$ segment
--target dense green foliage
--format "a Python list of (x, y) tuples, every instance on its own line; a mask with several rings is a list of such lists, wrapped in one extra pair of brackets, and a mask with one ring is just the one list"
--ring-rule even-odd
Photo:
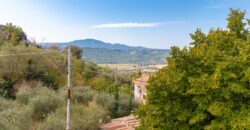
[(11, 106), (13, 107), (4, 110), (0, 112), (0, 116), (5, 118), (1, 118), (0, 121), (0, 129), (3, 130), (28, 130), (32, 128), (32, 121), (31, 114), (32, 112), (30, 108), (29, 107), (25, 107), (15, 106), (16, 107)]
[[(0, 44), (0, 54), (4, 56), (0, 56), (0, 93), (2, 97), (14, 97), (14, 91), (24, 82), (30, 82), (39, 81), (47, 86), (56, 90), (62, 86), (66, 85), (67, 67), (67, 51), (60, 51), (54, 48), (48, 49), (42, 49), (35, 45), (35, 43), (30, 43), (26, 45), (22, 44), (23, 40), (28, 40), (26, 39), (20, 40), (19, 44), (13, 46), (12, 41), (7, 39), (1, 38), (5, 36), (6, 32), (0, 29), (0, 39), (5, 44)], [(81, 57), (83, 51), (79, 47), (71, 46), (73, 55), (72, 66), (72, 82), (73, 86), (90, 86), (97, 89), (103, 89), (114, 84), (114, 72), (111, 70), (106, 68), (102, 68), (93, 63), (89, 62), (85, 62)], [(118, 84), (130, 84), (131, 80), (130, 75), (118, 74), (117, 78), (118, 80)], [(1, 25), (2, 28), (11, 28), (12, 31), (17, 32), (23, 31), (18, 27), (9, 24), (5, 26)], [(98, 83), (102, 83), (102, 88), (98, 88)], [(14, 39), (17, 39), (14, 34)], [(42, 54), (35, 54), (40, 53)]]
[[(71, 114), (72, 119), (71, 124), (71, 129), (76, 130), (98, 130), (99, 128), (100, 123), (106, 119), (106, 112), (102, 109), (99, 107), (86, 107), (82, 105), (73, 105), (71, 110), (75, 112)], [(38, 130), (62, 130), (66, 128), (65, 120), (66, 116), (65, 111), (62, 107), (61, 109), (59, 109), (54, 113), (50, 114), (46, 120), (38, 126)]]
[[(167, 59), (169, 64), (155, 75), (150, 78), (149, 84), (147, 87), (148, 93), (146, 105), (142, 106), (137, 113), (141, 117), (142, 123), (141, 129), (160, 129), (164, 130), (173, 129), (205, 129), (210, 130), (225, 129), (250, 129), (250, 35), (249, 30), (250, 20), (244, 20), (245, 12), (241, 12), (240, 10), (231, 10), (231, 13), (227, 16), (228, 23), (227, 30), (219, 29), (211, 29), (208, 34), (203, 33), (199, 28), (194, 34), (190, 34), (193, 41), (188, 48), (179, 49), (178, 47), (173, 47), (171, 53), (172, 57)], [(244, 21), (248, 21), (248, 27), (246, 22)]]
[[(41, 81), (46, 84), (46, 85), (55, 89), (58, 89), (59, 86), (65, 84), (65, 82), (61, 82), (61, 81), (65, 81), (66, 68), (65, 67), (66, 63), (65, 62), (65, 58), (64, 54), (55, 52), (48, 50), (48, 51), (31, 46), (25, 47), (27, 46), (17, 46), (4, 45), (0, 46), (0, 52), (2, 55), (6, 55), (7, 56), (0, 57), (0, 77), (1, 77), (7, 81), (9, 81), (11, 85), (12, 88), (14, 84), (19, 84), (23, 82), (24, 81), (31, 81), (36, 80)], [(40, 53), (42, 54), (30, 55), (23, 55), (11, 56), (11, 54), (25, 54), (27, 53)], [(42, 53), (40, 52), (45, 52), (47, 53)]]
[(24, 44), (22, 45), (27, 45), (28, 43), (27, 37), (26, 35), (20, 27), (15, 26), (10, 23), (6, 24), (6, 26), (0, 25), (0, 45), (5, 44), (10, 44), (15, 46), (17, 45)]
[[(34, 43), (27, 40), (26, 35), (21, 28), (8, 23), (7, 25), (0, 25), (0, 98), (0, 116), (5, 118), (0, 118), (0, 130), (36, 130), (34, 129), (50, 130), (65, 129), (65, 124), (66, 92), (67, 92), (65, 87), (67, 79), (67, 51), (61, 51), (55, 47), (47, 49), (43, 49)], [(104, 123), (115, 117), (125, 116), (130, 114), (133, 109), (137, 106), (137, 103), (132, 100), (130, 88), (131, 78), (135, 74), (124, 74), (120, 73), (116, 74), (117, 83), (114, 78), (115, 72), (107, 68), (102, 68), (93, 63), (84, 61), (81, 57), (83, 50), (75, 46), (71, 46), (72, 50), (72, 124), (72, 129), (81, 130), (98, 129), (101, 123)], [(104, 93), (109, 96), (102, 97), (102, 101), (110, 101), (110, 104), (105, 104), (99, 101), (98, 101), (100, 93)], [(111, 106), (116, 106), (115, 108)]]
[(12, 90), (10, 86), (13, 85), (9, 82), (11, 81), (3, 78), (0, 78), (0, 89), (1, 87), (0, 91), (0, 95), (3, 97), (12, 97), (12, 91), (11, 93)]
[[(32, 88), (27, 85), (21, 87), (16, 94), (16, 100), (8, 100), (0, 98), (0, 113), (1, 117), (9, 117), (7, 118), (0, 118), (0, 130), (7, 130), (11, 129), (16, 130), (26, 130), (31, 129), (46, 130), (50, 130), (65, 129), (66, 109), (66, 88), (61, 88), (57, 91), (48, 88), (40, 83), (36, 83)], [(72, 110), (72, 119), (71, 123), (74, 130), (94, 130), (99, 128), (100, 124), (108, 121), (114, 116), (114, 112), (115, 100), (114, 96), (106, 92), (101, 92), (96, 91), (89, 87), (74, 87), (72, 90), (73, 95)], [(124, 116), (130, 114), (130, 110), (134, 110), (137, 105), (133, 100), (132, 107), (134, 108), (129, 108), (130, 104), (128, 100), (131, 98), (125, 93), (121, 93), (121, 95), (118, 102), (119, 114), (115, 116)]]
[(67, 47), (63, 50), (66, 52), (67, 52), (69, 47), (71, 48), (71, 51), (72, 55), (78, 59), (81, 59), (82, 57), (83, 51), (80, 47), (72, 45)]

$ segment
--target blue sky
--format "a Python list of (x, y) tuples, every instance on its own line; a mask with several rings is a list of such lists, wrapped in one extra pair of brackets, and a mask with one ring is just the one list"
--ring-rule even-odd
[[(39, 42), (58, 42), (69, 41), (77, 39), (94, 38), (96, 39), (114, 43), (122, 43), (134, 46), (142, 46), (154, 48), (169, 48), (174, 45), (182, 47), (189, 44), (191, 40), (189, 34), (193, 32), (198, 28), (201, 28), (204, 32), (208, 32), (211, 27), (218, 28), (216, 27), (226, 28), (226, 18), (230, 8), (240, 8), (244, 10), (250, 11), (250, 0), (0, 0), (0, 24), (4, 24), (10, 22), (23, 28), (29, 37)], [(248, 13), (246, 17), (250, 18), (250, 13)]]

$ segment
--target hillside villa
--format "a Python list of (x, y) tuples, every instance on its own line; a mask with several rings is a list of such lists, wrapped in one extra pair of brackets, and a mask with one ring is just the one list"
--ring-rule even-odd
[(149, 76), (143, 76), (139, 78), (138, 78), (133, 81), (134, 85), (134, 96), (135, 100), (137, 100), (139, 102), (143, 104), (145, 104), (146, 100), (147, 92), (146, 87), (148, 83), (147, 83), (149, 79)]
[[(101, 126), (101, 130), (133, 130), (140, 125), (140, 121), (139, 120), (136, 116), (132, 115), (130, 115), (128, 116), (115, 119), (113, 119), (109, 122), (104, 124)], [(133, 79), (134, 87), (134, 96), (135, 100), (136, 100), (140, 103), (145, 104), (146, 100), (147, 91), (146, 90), (146, 86), (149, 79), (149, 76), (143, 76), (134, 80)]]

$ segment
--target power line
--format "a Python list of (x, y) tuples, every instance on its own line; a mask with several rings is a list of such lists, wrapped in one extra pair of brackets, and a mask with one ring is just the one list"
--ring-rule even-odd
[[(44, 51), (42, 52), (36, 52), (22, 53), (8, 54), (0, 55), (0, 57), (14, 56), (18, 56), (31, 55), (45, 54), (52, 53), (60, 53), (60, 51)], [(53, 64), (51, 60), (49, 60), (49, 63), (57, 69), (59, 70), (58, 65), (57, 67), (54, 63)], [(39, 66), (41, 65), (37, 66), (38, 67), (47, 67), (45, 66)], [(36, 74), (37, 75), (47, 75), (45, 74)], [(15, 72), (18, 73), (23, 73), (21, 72)], [(36, 73), (31, 73), (29, 74), (33, 74), (36, 75), (34, 74)], [(1, 70), (4, 71), (6, 70)], [(48, 74), (47, 76), (49, 76)]]
[(0, 57), (14, 56), (18, 56), (29, 55), (35, 55), (40, 54), (53, 53), (58, 53), (61, 51), (48, 51), (44, 52), (37, 52), (23, 53), (18, 53), (10, 54), (6, 54), (0, 55)]
[(12, 73), (17, 73), (27, 75), (40, 75), (47, 76), (54, 77), (54, 76), (46, 74), (40, 74), (36, 73), (24, 72), (12, 71), (0, 69), (0, 71), (2, 71)]

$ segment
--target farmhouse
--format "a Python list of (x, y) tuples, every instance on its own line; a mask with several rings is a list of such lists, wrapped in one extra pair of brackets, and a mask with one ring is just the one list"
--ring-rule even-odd
[(145, 104), (147, 92), (146, 88), (149, 77), (150, 76), (143, 76), (139, 78), (138, 78), (133, 81), (134, 83), (134, 96), (135, 100), (139, 101), (140, 103)]

